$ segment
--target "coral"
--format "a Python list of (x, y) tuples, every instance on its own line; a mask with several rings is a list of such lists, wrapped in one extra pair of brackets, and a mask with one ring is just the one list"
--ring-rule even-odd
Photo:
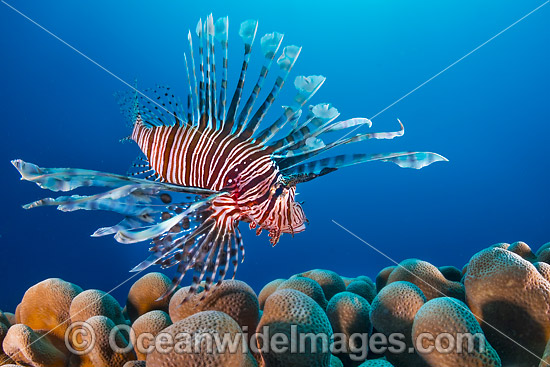
[[(463, 302), (449, 297), (443, 297), (430, 300), (418, 311), (414, 320), (413, 329), (413, 338), (421, 343), (416, 346), (419, 353), (427, 361), (430, 366), (437, 367), (453, 367), (457, 366), (466, 367), (501, 367), (501, 362), (496, 352), (486, 340), (480, 327), (474, 316)], [(437, 340), (441, 341), (439, 347), (435, 347)], [(422, 334), (424, 337), (419, 338)]]
[(8, 326), (0, 321), (0, 365), (4, 365), (8, 363), (12, 363), (14, 361), (4, 353), (2, 348), (2, 344), (5, 337), (8, 331)]
[(5, 313), (3, 313), (0, 309), (0, 324), (4, 324), (4, 325), (9, 327), (12, 323), (8, 318)]
[(408, 281), (418, 286), (422, 291), (428, 300), (438, 297), (447, 296), (459, 299), (464, 301), (464, 287), (461, 283), (450, 281), (444, 277), (438, 268), (427, 262), (416, 259), (408, 259), (403, 261), (392, 271), (387, 280), (387, 284), (397, 281)]
[(376, 289), (376, 284), (370, 277), (363, 275), (361, 275), (357, 277), (356, 280), (360, 280), (363, 281), (368, 284), (373, 288)]
[(327, 307), (326, 312), (334, 333), (338, 333), (345, 335), (350, 344), (334, 355), (340, 358), (345, 365), (350, 365), (356, 361), (350, 358), (352, 354), (357, 358), (365, 358), (368, 350), (368, 342), (359, 338), (349, 338), (354, 334), (370, 335), (372, 332), (372, 325), (369, 316), (371, 308), (367, 300), (356, 294), (349, 292), (341, 292), (332, 297)]
[[(203, 311), (190, 316), (173, 324), (162, 332), (171, 335), (173, 339), (177, 340), (177, 334), (190, 336), (181, 340), (181, 344), (176, 344), (172, 350), (165, 352), (157, 347), (148, 355), (146, 363), (147, 367), (170, 367), (174, 366), (187, 367), (251, 367), (258, 366), (249, 352), (242, 353), (242, 338), (237, 337), (236, 353), (231, 353), (230, 347), (223, 350), (213, 349), (209, 351), (207, 338), (201, 339), (201, 335), (213, 335), (217, 334), (220, 338), (227, 334), (233, 339), (243, 332), (235, 321), (225, 313), (217, 311)], [(201, 348), (195, 348), (196, 344)]]
[(545, 249), (539, 252), (537, 252), (537, 260), (540, 262), (550, 263), (550, 248), (545, 248)]
[(369, 360), (361, 364), (359, 367), (393, 367), (393, 364), (383, 359), (372, 359), (374, 360)]
[(50, 336), (55, 336), (59, 340), (54, 344), (59, 348), (64, 345), (64, 336), (69, 324), (70, 308), (72, 301), (78, 294), (82, 292), (82, 289), (76, 285), (57, 278), (49, 278), (29, 288), (24, 295), (22, 300), (16, 310), (16, 318), (18, 323), (24, 324), (35, 330), (43, 330), (50, 331)]
[(445, 278), (451, 281), (460, 282), (462, 278), (462, 271), (459, 269), (453, 266), (441, 266), (443, 267), (439, 267), (439, 271), (442, 273)]
[(109, 294), (99, 290), (92, 290), (94, 289), (84, 291), (77, 295), (73, 300), (70, 307), (70, 318), (72, 323), (79, 322), (83, 322), (94, 316), (106, 316), (116, 324), (114, 325), (121, 325), (126, 323), (125, 319), (122, 314), (122, 310), (116, 299)]
[(258, 296), (259, 305), (261, 310), (263, 310), (263, 309), (265, 302), (270, 295), (276, 291), (279, 285), (285, 281), (285, 279), (276, 279), (266, 284), (261, 290)]
[(9, 328), (3, 342), (3, 350), (12, 360), (21, 365), (41, 367), (65, 367), (67, 360), (65, 354), (54, 346), (47, 337), (43, 337), (43, 334), (33, 331), (29, 326), (21, 324), (17, 324)]
[(375, 281), (376, 287), (377, 292), (381, 292), (380, 291), (387, 283), (388, 278), (389, 276), (393, 271), (396, 267), (394, 266), (388, 266), (381, 270), (378, 274)]
[(354, 293), (362, 297), (367, 300), (370, 304), (376, 296), (376, 289), (374, 283), (368, 283), (362, 280), (355, 280), (346, 287), (346, 291), (349, 292)]
[(532, 251), (530, 247), (524, 242), (520, 241), (510, 244), (510, 245), (507, 249), (507, 250), (517, 254), (526, 260), (531, 262), (536, 261), (536, 256)]
[(131, 336), (131, 341), (139, 361), (140, 360), (145, 361), (147, 356), (145, 352), (150, 346), (151, 339), (150, 341), (144, 336), (140, 338), (140, 335), (147, 333), (154, 337), (155, 336), (164, 329), (172, 325), (169, 315), (163, 311), (155, 310), (147, 313), (141, 316), (131, 325), (134, 332)]
[(340, 276), (336, 273), (332, 271), (328, 270), (318, 269), (314, 269), (298, 275), (309, 278), (317, 282), (321, 287), (325, 295), (326, 299), (330, 301), (331, 298), (336, 294), (345, 291), (346, 287), (344, 282)]
[(544, 244), (538, 249), (536, 253), (537, 261), (542, 262), (550, 263), (550, 242)]
[(170, 288), (172, 284), (170, 279), (164, 274), (156, 272), (152, 272), (145, 275), (135, 282), (130, 289), (126, 303), (126, 311), (131, 322), (134, 322), (137, 318), (146, 313), (153, 310), (160, 310), (166, 312), (168, 312), (170, 297), (167, 297), (160, 299)]
[(319, 284), (315, 281), (309, 278), (303, 277), (295, 277), (281, 283), (276, 290), (287, 289), (294, 289), (299, 291), (309, 296), (321, 306), (321, 308), (326, 309), (328, 303), (325, 297), (323, 290)]
[(4, 315), (7, 320), (9, 324), (5, 324), (8, 326), (13, 325), (17, 323), (16, 319), (15, 314), (9, 312), (5, 312)]
[(356, 278), (341, 276), (341, 278), (344, 282), (344, 284), (346, 287), (352, 282), (356, 280)]
[[(329, 321), (325, 313), (317, 303), (301, 292), (290, 289), (277, 290), (270, 296), (265, 303), (263, 316), (256, 331), (261, 333), (266, 326), (269, 338), (276, 333), (281, 333), (287, 336), (288, 340), (291, 340), (291, 327), (295, 326), (297, 335), (308, 333), (320, 334), (326, 336), (326, 343), (332, 334), (332, 329)], [(307, 338), (304, 353), (277, 353), (271, 350), (265, 351), (261, 349), (266, 341), (258, 340), (262, 358), (265, 363), (265, 367), (285, 366), (302, 367), (329, 367), (331, 356), (328, 350), (323, 350), (323, 338), (311, 339)], [(316, 350), (312, 350), (312, 342), (315, 342)]]
[(543, 262), (536, 262), (532, 264), (547, 281), (550, 281), (550, 264)]
[[(383, 288), (377, 295), (373, 301), (371, 307), (370, 319), (375, 329), (380, 332), (388, 336), (392, 334), (401, 334), (405, 336), (404, 342), (407, 348), (411, 348), (414, 344), (411, 335), (412, 328), (414, 319), (418, 311), (426, 302), (426, 298), (420, 288), (410, 282), (402, 281), (398, 281), (389, 284)], [(392, 353), (388, 350), (386, 353), (387, 360), (397, 365), (417, 366), (423, 364), (422, 359), (416, 354), (402, 353)]]
[(209, 292), (203, 300), (203, 295), (204, 289), (199, 286), (198, 293), (194, 294), (186, 301), (184, 301), (188, 295), (189, 287), (182, 288), (173, 295), (169, 305), (169, 312), (171, 320), (175, 323), (198, 312), (210, 310), (224, 312), (234, 319), (242, 328), (246, 327), (249, 332), (255, 330), (259, 319), (259, 304), (255, 293), (246, 283), (236, 280), (227, 280), (220, 285)]
[(341, 360), (337, 357), (333, 355), (331, 355), (330, 362), (330, 367), (344, 367), (344, 366)]
[[(81, 356), (81, 367), (122, 367), (126, 362), (136, 360), (136, 356), (133, 349), (129, 344), (127, 340), (120, 331), (113, 331), (115, 327), (114, 322), (105, 316), (93, 316), (86, 321), (87, 326), (91, 332), (86, 334), (82, 335), (83, 346), (92, 346), (90, 350), (85, 353)], [(110, 344), (109, 339), (111, 332), (114, 332), (114, 339), (119, 350), (113, 350)], [(78, 338), (77, 334), (73, 334), (74, 336), (69, 339), (73, 346), (76, 350), (83, 351), (74, 344), (75, 338)]]
[(380, 291), (372, 302), (370, 316), (373, 325), (376, 330), (386, 334), (397, 333), (410, 333), (415, 316), (419, 309), (425, 304), (427, 300), (420, 288), (412, 283), (404, 281), (399, 281), (389, 284)]
[(144, 361), (128, 361), (122, 366), (125, 367), (146, 367), (146, 362)]
[[(533, 264), (514, 253), (498, 247), (492, 247), (475, 254), (470, 261), (464, 282), (468, 304), (472, 312), (483, 321), (482, 327), (488, 340), (498, 353), (504, 365), (529, 366), (538, 364), (538, 358), (534, 357), (532, 353), (539, 356), (543, 354), (547, 341), (550, 337), (550, 284), (539, 272)], [(509, 339), (518, 340), (532, 354)]]

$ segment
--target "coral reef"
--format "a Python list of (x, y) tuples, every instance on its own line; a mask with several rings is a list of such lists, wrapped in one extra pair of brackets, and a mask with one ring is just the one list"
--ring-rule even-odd
[(242, 281), (234, 280), (227, 280), (218, 287), (204, 295), (204, 288), (200, 287), (196, 294), (189, 294), (189, 287), (182, 288), (174, 294), (170, 301), (169, 308), (169, 315), (174, 323), (194, 314), (200, 311), (221, 311), (232, 317), (238, 324), (241, 328), (245, 327), (250, 331), (255, 330), (259, 319), (259, 303), (256, 295), (252, 288)]
[(285, 279), (276, 279), (268, 283), (263, 287), (258, 296), (259, 305), (261, 310), (263, 310), (265, 302), (270, 295), (276, 291), (279, 285), (285, 281)]
[(305, 294), (311, 298), (319, 304), (321, 308), (326, 309), (328, 303), (325, 297), (324, 291), (319, 284), (315, 281), (311, 279), (304, 277), (295, 277), (281, 283), (277, 288), (277, 290), (286, 289), (292, 289), (297, 290)]
[[(304, 335), (310, 333), (330, 336), (332, 332), (331, 324), (324, 310), (313, 300), (302, 292), (291, 289), (284, 289), (274, 292), (265, 303), (263, 315), (258, 326), (259, 332), (266, 326), (270, 339), (276, 333), (284, 334), (290, 340), (292, 333), (292, 326), (296, 327), (296, 333)], [(273, 350), (262, 351), (262, 359), (267, 367), (285, 366), (302, 367), (329, 367), (331, 355), (328, 351), (323, 350), (322, 339), (308, 340), (302, 353), (278, 353)], [(270, 341), (258, 339), (260, 350)]]
[[(191, 339), (190, 343), (182, 348), (182, 352), (175, 349), (166, 353), (156, 348), (152, 353), (147, 356), (146, 363), (147, 367), (170, 367), (174, 366), (187, 367), (203, 366), (208, 367), (220, 367), (224, 366), (241, 367), (252, 367), (257, 366), (255, 359), (248, 353), (241, 353), (242, 347), (240, 343), (236, 348), (237, 352), (231, 353), (230, 349), (224, 353), (220, 353), (214, 348), (210, 353), (207, 340), (199, 338), (201, 333), (217, 333), (220, 335), (237, 335), (242, 332), (241, 328), (233, 319), (223, 312), (215, 311), (202, 311), (181, 320), (168, 327), (163, 331), (175, 338), (177, 334), (183, 333), (189, 335)], [(189, 351), (184, 353), (185, 347), (189, 347)], [(194, 349), (197, 344), (200, 348)]]
[(313, 280), (317, 282), (321, 287), (325, 295), (326, 299), (330, 301), (331, 298), (336, 294), (345, 291), (346, 287), (344, 282), (338, 274), (333, 271), (320, 269), (315, 269), (300, 274), (297, 276), (302, 276)]
[(170, 297), (161, 298), (170, 288), (172, 284), (170, 279), (164, 274), (156, 272), (152, 272), (145, 275), (135, 282), (130, 289), (126, 303), (126, 311), (130, 320), (133, 322), (142, 315), (150, 311), (157, 310), (168, 312)]
[[(359, 295), (347, 291), (339, 293), (332, 297), (327, 307), (326, 312), (334, 333), (342, 333), (352, 342), (342, 350), (334, 354), (346, 365), (360, 364), (350, 358), (350, 354), (357, 350), (364, 350), (368, 349), (367, 345), (362, 345), (367, 341), (360, 339), (352, 339), (351, 336), (357, 333), (369, 336), (372, 332), (372, 325), (370, 319), (371, 308), (369, 302)], [(366, 352), (363, 358), (366, 359)]]
[[(415, 317), (412, 330), (413, 339), (417, 340), (423, 333), (437, 337), (433, 340), (428, 338), (422, 340), (422, 349), (420, 353), (430, 366), (451, 367), (455, 366), (468, 367), (501, 367), (500, 358), (485, 338), (479, 325), (474, 316), (463, 302), (449, 297), (431, 299), (419, 309)], [(472, 336), (472, 349), (468, 349), (469, 338), (453, 337), (457, 335)], [(439, 336), (443, 336), (440, 340), (441, 348), (434, 348)], [(418, 351), (420, 346), (416, 345)]]
[[(381, 270), (374, 283), (368, 276), (344, 277), (332, 271), (317, 269), (294, 275), (288, 279), (277, 279), (266, 284), (257, 296), (250, 286), (239, 280), (229, 280), (208, 291), (201, 287), (191, 294), (188, 286), (160, 299), (172, 284), (162, 273), (149, 273), (130, 286), (124, 311), (114, 297), (99, 290), (83, 290), (78, 286), (60, 279), (47, 279), (29, 288), (13, 313), (0, 311), (0, 366), (58, 367), (166, 367), (170, 366), (301, 367), (449, 367), (550, 366), (550, 243), (545, 244), (535, 252), (524, 242), (493, 244), (474, 255), (462, 269), (452, 266), (436, 266), (418, 259), (409, 259)], [(317, 338), (305, 338), (299, 352), (274, 348), (273, 340), (283, 337), (291, 343), (298, 335), (322, 336)], [(209, 349), (204, 333), (220, 338), (229, 350)], [(385, 340), (388, 348), (374, 349), (372, 340)], [(161, 350), (168, 337), (176, 344), (170, 350)], [(188, 339), (177, 339), (184, 334)]]

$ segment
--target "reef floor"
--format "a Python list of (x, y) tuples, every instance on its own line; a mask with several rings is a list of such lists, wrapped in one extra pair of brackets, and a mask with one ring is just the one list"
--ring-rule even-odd
[(200, 287), (197, 293), (191, 294), (189, 286), (180, 288), (169, 297), (160, 298), (172, 285), (165, 275), (155, 272), (144, 275), (131, 286), (124, 308), (111, 295), (99, 290), (83, 290), (79, 286), (57, 278), (47, 279), (29, 288), (13, 313), (0, 311), (0, 366), (71, 367), (171, 367), (175, 366), (282, 367), (390, 366), (411, 367), (550, 366), (550, 243), (543, 245), (535, 253), (524, 241), (510, 244), (500, 243), (476, 253), (461, 270), (452, 266), (437, 267), (419, 259), (408, 259), (395, 266), (382, 269), (374, 281), (366, 276), (347, 277), (329, 270), (317, 269), (294, 275), (288, 279), (276, 279), (265, 285), (258, 295), (243, 281), (229, 279), (210, 291)]

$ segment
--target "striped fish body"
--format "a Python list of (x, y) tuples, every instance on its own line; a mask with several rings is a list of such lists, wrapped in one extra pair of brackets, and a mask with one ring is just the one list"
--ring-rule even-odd
[[(184, 125), (145, 127), (138, 116), (131, 137), (138, 145), (147, 158), (151, 168), (157, 173), (160, 181), (182, 186), (203, 188), (215, 191), (226, 190), (230, 195), (213, 199), (212, 206), (216, 217), (229, 222), (242, 221), (250, 223), (251, 228), (256, 228), (258, 235), (262, 229), (269, 231), (272, 244), (276, 244), (282, 233), (299, 233), (305, 229), (306, 217), (299, 203), (295, 202), (295, 187), (285, 187), (281, 182), (282, 176), (269, 152), (261, 146), (239, 136), (228, 134), (208, 128), (203, 123), (199, 127)], [(230, 226), (226, 222), (222, 226)]]

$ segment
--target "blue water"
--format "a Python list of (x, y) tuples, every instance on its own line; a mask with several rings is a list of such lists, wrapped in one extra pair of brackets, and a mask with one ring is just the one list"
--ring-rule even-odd
[[(372, 276), (392, 262), (333, 223), (333, 219), (394, 260), (418, 257), (434, 264), (462, 267), (475, 252), (494, 243), (522, 240), (535, 248), (550, 240), (549, 142), (550, 130), (550, 4), (535, 13), (374, 119), (375, 131), (392, 131), (398, 128), (396, 117), (403, 121), (406, 132), (403, 138), (357, 144), (337, 150), (341, 152), (388, 152), (412, 149), (438, 152), (451, 160), (419, 170), (402, 169), (390, 163), (372, 163), (344, 169), (298, 187), (310, 224), (305, 232), (295, 236), (285, 235), (274, 249), (268, 244), (267, 234), (257, 237), (242, 224), (247, 253), (246, 262), (239, 267), (238, 276), (259, 291), (265, 282), (313, 268), (328, 268), (347, 276), (363, 274)], [(253, 17), (260, 20), (259, 35), (276, 30), (285, 33), (285, 43), (304, 46), (293, 75), (323, 74), (328, 79), (312, 102), (331, 102), (340, 110), (342, 118), (371, 117), (539, 5), (542, 1), (463, 0), (410, 2), (406, 0), (346, 1), (244, 1), (166, 2), (134, 1), (52, 2), (12, 0), (9, 3), (129, 83), (137, 77), (143, 89), (157, 83), (170, 84), (185, 95), (186, 83), (183, 59), (188, 28), (194, 28), (198, 18), (214, 11), (214, 17), (229, 15), (231, 38), (231, 81), (235, 80), (241, 61), (241, 44), (236, 34), (239, 22)], [(2, 205), (0, 224), (1, 267), (3, 275), (0, 309), (12, 312), (28, 287), (48, 277), (59, 277), (84, 287), (111, 290), (132, 275), (127, 271), (147, 256), (147, 244), (120, 245), (111, 238), (89, 238), (95, 229), (118, 222), (115, 214), (95, 212), (64, 213), (51, 209), (23, 210), (20, 205), (51, 194), (23, 181), (8, 161), (17, 157), (47, 167), (80, 167), (124, 174), (139, 151), (136, 145), (117, 142), (130, 133), (112, 95), (125, 87), (116, 79), (6, 6), (0, 3), (0, 89), (1, 131), (0, 158)], [(113, 291), (122, 303), (131, 282)], [(289, 85), (278, 104), (289, 100), (293, 88)]]

